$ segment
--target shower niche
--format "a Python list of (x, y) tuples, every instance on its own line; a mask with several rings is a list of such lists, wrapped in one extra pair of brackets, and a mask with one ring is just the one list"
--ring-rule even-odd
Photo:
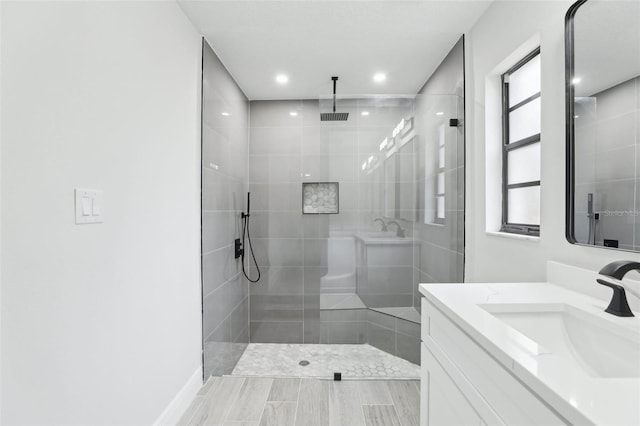
[(302, 210), (303, 214), (339, 214), (339, 182), (319, 182), (315, 183), (307, 182), (302, 182)]

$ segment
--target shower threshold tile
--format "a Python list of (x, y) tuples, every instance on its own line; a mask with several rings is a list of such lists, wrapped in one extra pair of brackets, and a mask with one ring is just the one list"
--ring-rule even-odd
[[(367, 344), (292, 344), (252, 343), (248, 345), (243, 355), (232, 372), (232, 376), (256, 377), (283, 377), (296, 378), (300, 377), (332, 379), (335, 372), (341, 372), (343, 380), (358, 379), (418, 379), (420, 375), (420, 366), (382, 351)], [(308, 365), (300, 365), (300, 361), (308, 361)]]
[(421, 323), (421, 316), (415, 307), (380, 307), (378, 308), (368, 308), (371, 310), (392, 316), (412, 322), (419, 324)]
[(331, 293), (325, 293), (320, 295), (320, 310), (360, 309), (366, 308), (365, 305), (357, 294), (349, 293), (339, 293), (335, 294)]

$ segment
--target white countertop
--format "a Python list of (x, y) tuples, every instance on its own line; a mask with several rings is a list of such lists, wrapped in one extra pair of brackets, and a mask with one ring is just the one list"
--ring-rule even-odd
[(420, 292), (434, 305), (513, 374), (567, 419), (574, 419), (578, 423), (592, 423), (602, 425), (627, 424), (640, 425), (640, 378), (606, 378), (589, 376), (580, 366), (545, 350), (530, 339), (507, 325), (478, 305), (506, 303), (566, 304), (598, 317), (607, 324), (618, 326), (635, 333), (640, 333), (640, 317), (630, 318), (620, 318), (604, 312), (607, 302), (548, 283), (490, 283), (484, 284), (468, 283), (464, 284), (420, 284)]
[(361, 241), (367, 245), (412, 245), (414, 242), (413, 238), (399, 237), (396, 236), (395, 232), (362, 232), (354, 234), (355, 238)]

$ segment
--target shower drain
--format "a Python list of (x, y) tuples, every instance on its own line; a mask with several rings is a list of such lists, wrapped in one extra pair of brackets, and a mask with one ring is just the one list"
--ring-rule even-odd
[(309, 361), (305, 360), (301, 360), (298, 364), (301, 366), (307, 366), (311, 363)]

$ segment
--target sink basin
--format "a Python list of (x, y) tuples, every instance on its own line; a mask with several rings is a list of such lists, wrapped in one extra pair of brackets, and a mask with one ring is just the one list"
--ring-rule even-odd
[[(596, 377), (611, 378), (640, 377), (640, 333), (636, 330), (622, 326), (567, 304), (484, 304), (479, 306), (487, 312), (543, 347), (548, 352), (561, 357), (572, 363), (576, 363), (591, 376)], [(639, 324), (638, 318), (625, 318), (628, 324)]]

